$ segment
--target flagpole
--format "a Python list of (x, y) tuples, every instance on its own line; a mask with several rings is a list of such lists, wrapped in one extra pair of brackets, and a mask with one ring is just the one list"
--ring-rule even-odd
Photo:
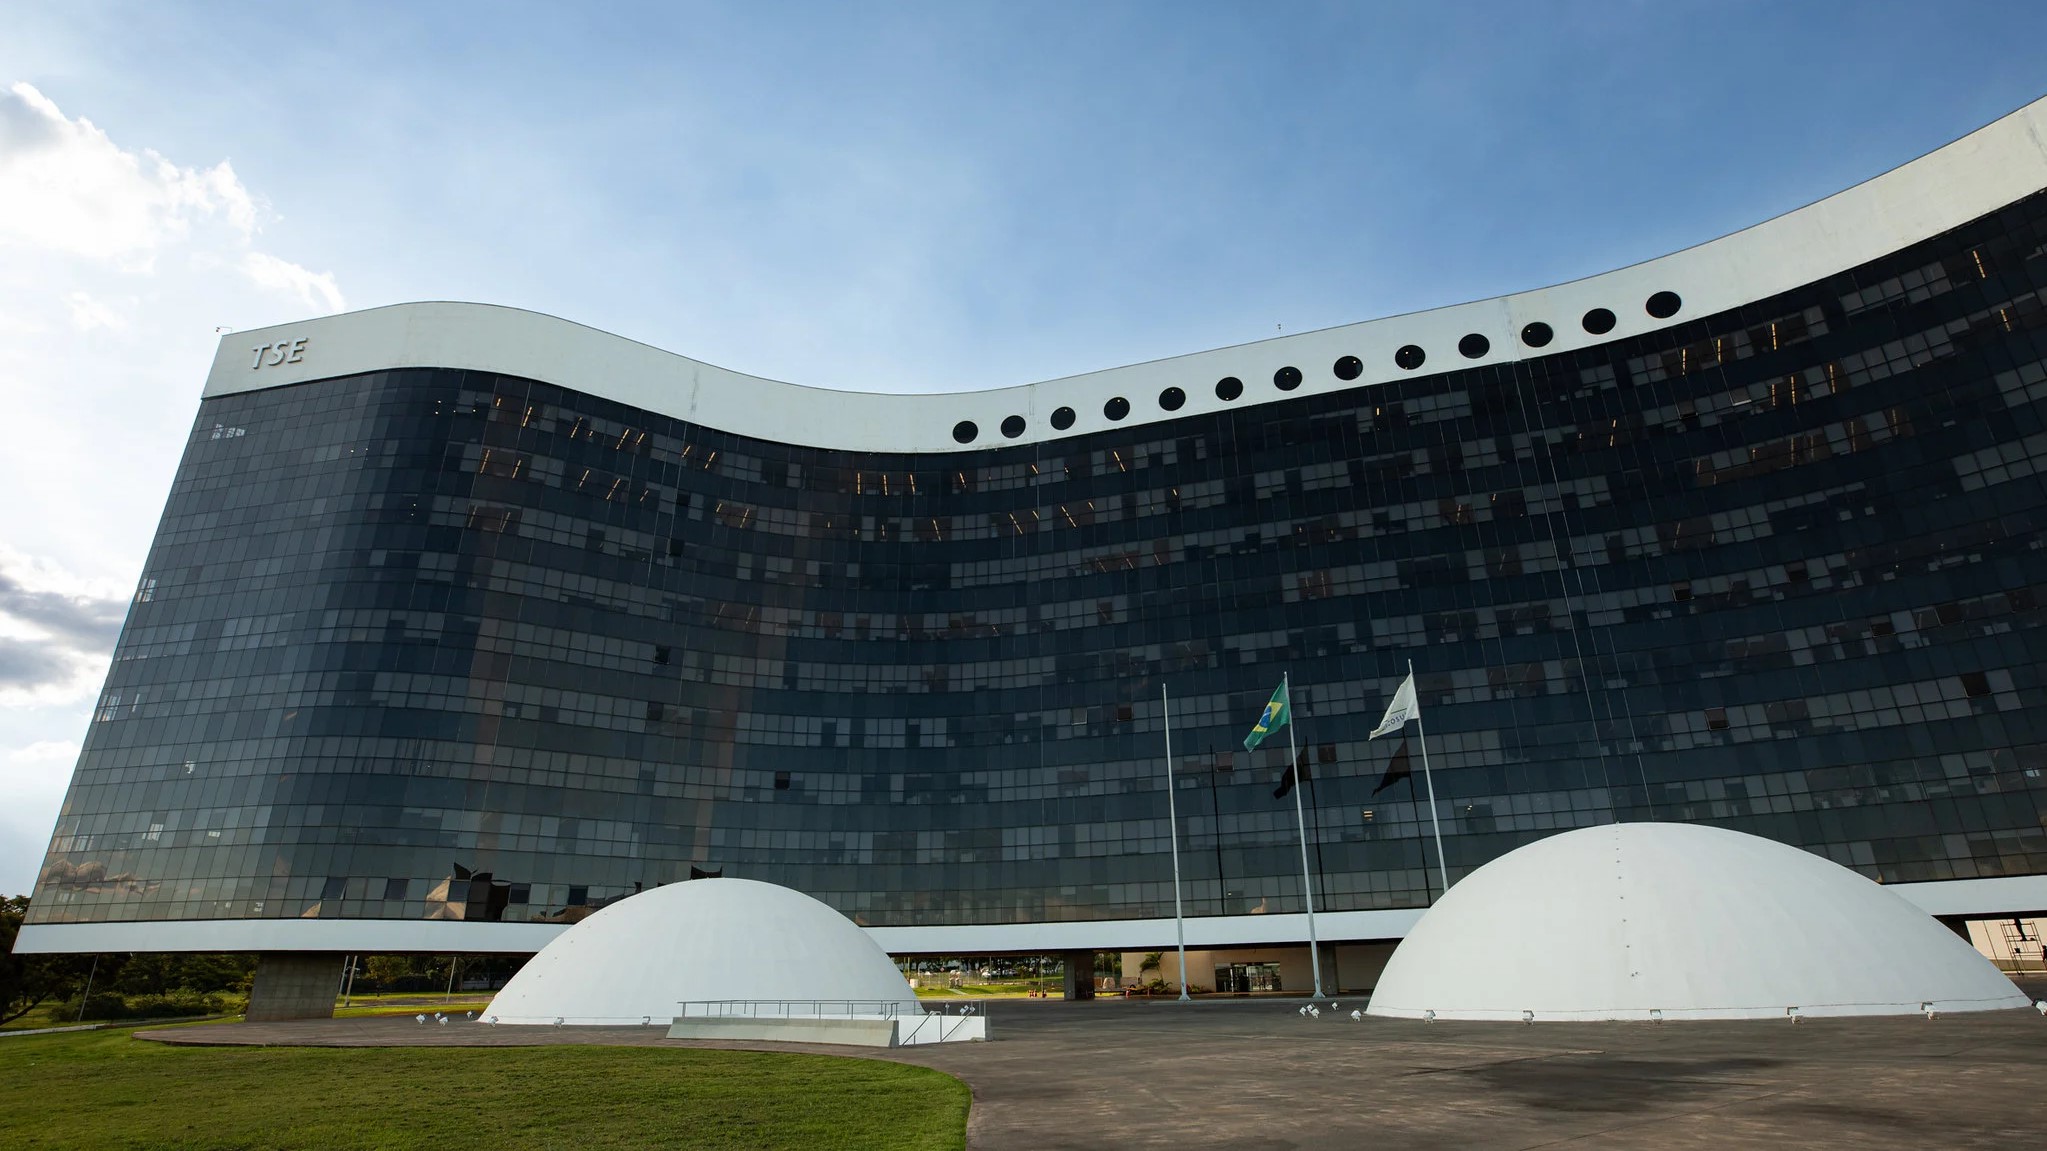
[[(1432, 776), (1428, 763), (1425, 726), (1419, 706), (1417, 701), (1415, 705), (1415, 719), (1421, 744), (1432, 826), (1439, 868), (1439, 876), (1443, 894), (1447, 893), (1448, 877)], [(1408, 673), (1411, 680), (1413, 674), (1412, 661), (1408, 660)]]
[(1305, 821), (1301, 798), (1303, 772), (1297, 749), (1295, 731), (1298, 721), (1291, 699), (1290, 676), (1290, 672), (1283, 674), (1289, 717), (1287, 728), (1289, 735), (1289, 768), (1295, 775), (1294, 797), (1300, 837), (1304, 884), (1303, 892), (1306, 909), (1314, 984), (1313, 998), (1319, 1000), (1324, 998), (1319, 961), (1319, 950), (1314, 921), (1312, 878), (1309, 866)]
[(1166, 782), (1169, 806), (1169, 826), (1173, 872), (1176, 930), (1180, 976), (1179, 1002), (1192, 1001), (1188, 990), (1180, 873), (1177, 838), (1176, 802), (1170, 739), (1170, 710), (1166, 684), (1161, 682), (1162, 715), (1165, 752)]

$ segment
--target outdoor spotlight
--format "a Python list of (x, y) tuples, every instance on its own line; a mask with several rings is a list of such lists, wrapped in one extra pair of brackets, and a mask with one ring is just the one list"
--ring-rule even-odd
[(492, 1015), (487, 1018), (486, 1022), (493, 1027), (498, 1024), (498, 1016)]
[(2047, 1000), (2035, 1001), (2035, 1006), (2041, 1015), (2047, 1016)]
[(424, 1025), (426, 1021), (426, 1016), (423, 1014), (419, 1014), (415, 1016), (416, 1024)]
[(1786, 1008), (1787, 1017), (1795, 1024), (1802, 1022), (1802, 1015), (1798, 1007), (1794, 1006)]
[(1534, 1013), (1530, 1010), (1525, 1009), (1522, 1013), (1522, 1021), (1526, 1024), (1532, 1025), (1534, 1018)]
[(643, 1016), (641, 1025), (644, 1026), (650, 1025), (651, 1021), (651, 1016)]
[(1649, 1013), (1651, 1021), (1660, 1024), (1663, 1020), (1663, 1015), (1660, 1009), (1651, 1009)]
[(1355, 1009), (1350, 1014), (1350, 1018), (1354, 1021), (1361, 1021), (1362, 1017), (1362, 1013), (1361, 1010)]
[(1926, 1017), (1930, 1021), (1937, 1019), (1938, 1015), (1932, 1002), (1922, 1002), (1920, 1005), (1920, 1010)]
[(555, 1017), (553, 1021), (553, 1026), (559, 1027), (563, 1025), (564, 1021), (563, 1017)]
[(1436, 1017), (1436, 1013), (1431, 1009), (1424, 1011), (1424, 1021), (1432, 1023)]

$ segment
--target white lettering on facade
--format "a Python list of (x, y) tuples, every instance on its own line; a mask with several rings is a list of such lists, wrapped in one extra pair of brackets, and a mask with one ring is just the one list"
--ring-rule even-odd
[(267, 366), (301, 363), (309, 338), (300, 337), (291, 340), (258, 346), (252, 349), (253, 354), (251, 368), (255, 370)]

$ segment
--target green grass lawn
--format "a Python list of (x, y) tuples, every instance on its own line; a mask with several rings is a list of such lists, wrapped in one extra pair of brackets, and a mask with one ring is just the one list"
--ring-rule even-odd
[(970, 1092), (962, 1082), (930, 1069), (868, 1060), (804, 1054), (615, 1047), (315, 1049), (311, 1048), (180, 1048), (132, 1039), (126, 1030), (0, 1039), (0, 1148), (128, 1148), (484, 1149), (537, 1148), (963, 1148)]

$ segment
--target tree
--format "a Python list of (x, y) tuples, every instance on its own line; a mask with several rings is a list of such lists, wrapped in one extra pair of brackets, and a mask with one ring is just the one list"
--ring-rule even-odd
[(72, 992), (78, 982), (79, 966), (74, 956), (15, 955), (14, 944), (29, 905), (28, 896), (10, 896), (0, 900), (0, 1025), (18, 1019), (48, 1000), (62, 998)]
[(1144, 972), (1157, 971), (1161, 969), (1164, 952), (1152, 952), (1145, 954), (1140, 964), (1140, 978)]

